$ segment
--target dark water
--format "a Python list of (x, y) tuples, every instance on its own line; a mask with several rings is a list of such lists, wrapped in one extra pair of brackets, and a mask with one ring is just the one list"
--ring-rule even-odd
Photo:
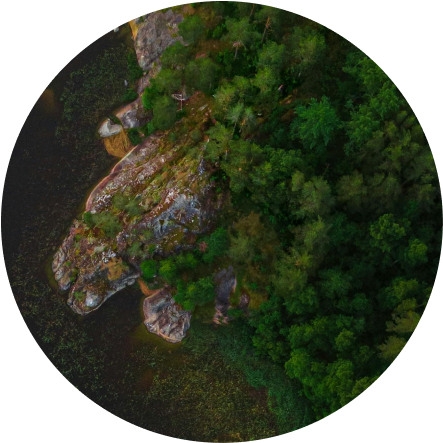
[[(93, 43), (78, 55), (55, 77), (42, 94), (32, 109), (20, 133), (10, 160), (3, 193), (2, 208), (2, 238), (4, 253), (10, 279), (15, 279), (10, 266), (18, 255), (24, 255), (26, 263), (37, 272), (36, 277), (41, 280), (48, 280), (54, 290), (58, 290), (50, 268), (53, 255), (87, 195), (87, 191), (118, 161), (106, 153), (100, 142), (96, 142), (96, 151), (84, 158), (77, 155), (60, 145), (56, 136), (56, 130), (61, 120), (63, 105), (60, 98), (67, 80), (72, 72), (79, 69), (105, 51), (123, 43), (133, 48), (129, 25), (123, 25), (118, 33), (111, 31)], [(120, 323), (126, 336), (115, 347), (126, 348), (132, 339), (128, 329), (135, 329), (141, 324), (140, 291), (128, 288), (117, 295), (102, 309), (85, 319), (74, 316), (92, 336), (106, 335), (104, 331), (118, 328)], [(119, 322), (114, 318), (115, 310), (120, 311)], [(20, 305), (21, 294), (15, 291), (15, 295)], [(140, 332), (140, 328), (135, 332), (140, 342)], [(108, 316), (112, 317), (112, 322), (107, 321)], [(150, 337), (147, 332), (142, 337)], [(85, 176), (84, 171), (91, 171)]]

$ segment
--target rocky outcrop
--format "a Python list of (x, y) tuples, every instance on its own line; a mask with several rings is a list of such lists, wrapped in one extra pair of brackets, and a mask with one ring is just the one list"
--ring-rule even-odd
[(227, 322), (227, 312), (230, 307), (230, 295), (235, 291), (236, 283), (236, 279), (232, 265), (229, 267), (218, 272), (214, 277), (214, 281), (216, 285), (216, 289), (215, 290), (216, 294), (215, 313), (213, 320), (216, 323)]
[(115, 114), (122, 124), (123, 128), (128, 129), (142, 126), (147, 123), (148, 123), (151, 117), (145, 110), (142, 103), (141, 96), (133, 102), (123, 106), (116, 110)]
[[(211, 170), (204, 160), (187, 149), (194, 143), (186, 131), (173, 138), (165, 134), (150, 136), (130, 151), (96, 187), (91, 193), (86, 204), (86, 210), (90, 215), (87, 223), (81, 219), (75, 221), (62, 245), (55, 255), (52, 267), (61, 290), (69, 290), (69, 303), (76, 312), (85, 314), (97, 308), (113, 294), (136, 280), (140, 273), (139, 266), (142, 261), (156, 255), (162, 257), (193, 247), (199, 235), (211, 229), (211, 222), (224, 200), (224, 195), (215, 192), (214, 184), (210, 180)], [(194, 129), (199, 130), (210, 118), (210, 109), (203, 109), (198, 101), (190, 110), (191, 119), (187, 124), (193, 124)]]
[(52, 269), (61, 290), (71, 289), (68, 299), (68, 303), (78, 314), (86, 314), (98, 308), (107, 298), (127, 286), (134, 284), (140, 274), (136, 269), (126, 264), (110, 247), (106, 239), (89, 239), (83, 238), (84, 228), (81, 221), (76, 221), (71, 228), (68, 235), (55, 255), (53, 260)]
[(191, 316), (191, 312), (182, 310), (172, 297), (169, 288), (165, 287), (154, 295), (146, 298), (143, 303), (144, 323), (148, 331), (157, 335), (172, 343), (178, 343), (184, 338), (190, 325)]
[(158, 63), (159, 57), (166, 48), (177, 41), (183, 41), (178, 35), (178, 25), (183, 19), (183, 15), (170, 9), (165, 12), (155, 12), (144, 16), (130, 22), (133, 35), (136, 53), (139, 63), (143, 70), (149, 70), (153, 68), (155, 63)]
[(114, 124), (108, 117), (99, 127), (98, 131), (99, 135), (103, 138), (109, 137), (115, 135), (119, 133), (123, 130), (122, 126), (118, 124)]

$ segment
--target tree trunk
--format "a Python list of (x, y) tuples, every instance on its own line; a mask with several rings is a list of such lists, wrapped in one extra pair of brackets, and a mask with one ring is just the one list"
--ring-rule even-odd
[(262, 37), (261, 43), (263, 43), (267, 29), (270, 27), (270, 17), (268, 17), (266, 22), (264, 31)]
[(262, 36), (261, 43), (263, 43), (265, 35), (267, 30), (266, 25)]

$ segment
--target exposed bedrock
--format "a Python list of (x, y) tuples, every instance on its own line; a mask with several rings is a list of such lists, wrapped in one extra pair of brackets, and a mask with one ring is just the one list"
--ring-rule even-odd
[(214, 185), (210, 180), (211, 170), (203, 159), (186, 154), (186, 145), (189, 135), (184, 134), (182, 139), (172, 143), (166, 135), (152, 135), (130, 151), (96, 187), (87, 198), (86, 209), (93, 221), (75, 220), (67, 236), (54, 257), (52, 268), (61, 290), (70, 290), (68, 302), (77, 313), (85, 314), (97, 308), (109, 297), (123, 288), (134, 283), (140, 274), (139, 266), (142, 261), (154, 255), (164, 257), (193, 247), (199, 235), (209, 231), (213, 218), (224, 201), (225, 195), (215, 192)]

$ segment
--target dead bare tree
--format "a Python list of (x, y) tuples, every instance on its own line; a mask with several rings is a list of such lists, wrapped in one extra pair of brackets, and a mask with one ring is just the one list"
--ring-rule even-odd
[(183, 108), (183, 101), (187, 100), (186, 99), (183, 94), (184, 93), (179, 93), (181, 94), (172, 94), (172, 98), (180, 102), (180, 112)]
[(271, 27), (271, 21), (270, 17), (268, 17), (266, 22), (264, 31), (262, 37), (261, 43), (263, 43), (267, 30)]
[(237, 57), (238, 49), (240, 46), (244, 46), (244, 45), (241, 41), (237, 41), (233, 43), (233, 47), (237, 48), (236, 49), (235, 51), (235, 55), (234, 59), (238, 58)]

